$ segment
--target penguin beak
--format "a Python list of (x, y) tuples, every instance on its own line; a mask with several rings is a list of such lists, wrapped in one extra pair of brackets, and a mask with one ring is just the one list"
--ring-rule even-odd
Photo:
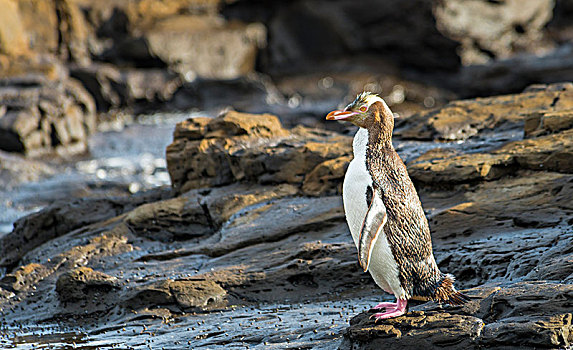
[(356, 115), (360, 114), (359, 113), (351, 111), (341, 110), (336, 110), (327, 114), (326, 119), (327, 120), (344, 120), (352, 116)]

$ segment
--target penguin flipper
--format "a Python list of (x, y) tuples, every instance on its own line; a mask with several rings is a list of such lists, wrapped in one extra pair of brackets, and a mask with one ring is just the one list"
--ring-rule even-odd
[(382, 200), (381, 196), (374, 191), (371, 202), (363, 223), (359, 237), (359, 262), (365, 273), (368, 270), (370, 262), (372, 250), (377, 239), (383, 227), (387, 220), (387, 216), (386, 209)]

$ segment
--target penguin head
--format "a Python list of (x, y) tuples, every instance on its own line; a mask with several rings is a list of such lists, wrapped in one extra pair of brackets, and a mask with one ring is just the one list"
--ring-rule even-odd
[(329, 113), (326, 117), (327, 120), (338, 120), (350, 122), (360, 127), (367, 129), (374, 127), (384, 126), (384, 129), (392, 130), (394, 125), (394, 118), (393, 114), (383, 99), (376, 94), (369, 92), (363, 92), (357, 96), (355, 100), (349, 104), (342, 110), (336, 110)]

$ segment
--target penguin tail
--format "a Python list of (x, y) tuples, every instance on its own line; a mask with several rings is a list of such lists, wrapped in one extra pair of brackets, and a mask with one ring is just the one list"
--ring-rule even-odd
[(436, 294), (435, 298), (437, 301), (447, 303), (453, 305), (462, 305), (471, 300), (470, 298), (464, 294), (456, 290), (455, 285), (454, 287), (455, 277), (450, 274), (442, 274), (440, 280), (436, 289)]

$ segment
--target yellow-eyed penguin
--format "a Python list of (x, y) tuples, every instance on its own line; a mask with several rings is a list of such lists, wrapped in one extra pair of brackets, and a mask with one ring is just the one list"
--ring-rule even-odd
[(343, 185), (343, 200), (346, 217), (354, 242), (358, 248), (359, 262), (364, 271), (369, 271), (377, 285), (387, 292), (395, 295), (397, 303), (380, 303), (373, 309), (385, 309), (385, 312), (372, 314), (377, 320), (395, 317), (405, 314), (408, 299), (431, 300), (457, 305), (465, 303), (469, 299), (454, 288), (454, 276), (442, 273), (437, 266), (433, 254), (429, 226), (416, 191), (403, 162), (393, 147), (391, 140), (394, 123), (394, 115), (381, 97), (368, 92), (363, 92), (343, 110), (331, 111), (325, 119), (348, 121), (360, 127), (354, 138), (353, 145), (354, 158), (347, 169)]

